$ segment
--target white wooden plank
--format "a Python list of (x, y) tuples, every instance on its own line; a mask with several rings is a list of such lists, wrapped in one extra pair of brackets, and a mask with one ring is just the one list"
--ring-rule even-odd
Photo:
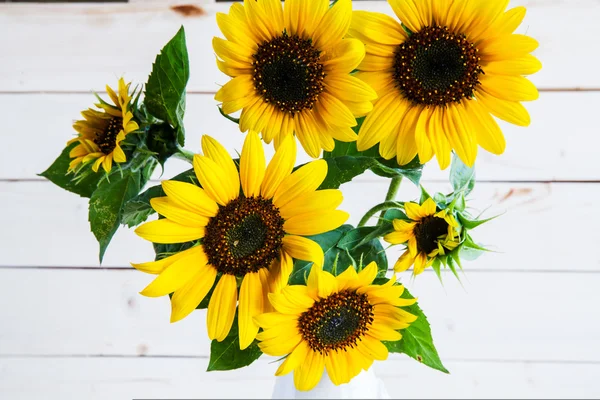
[[(480, 149), (477, 165), (479, 180), (543, 180), (600, 180), (600, 160), (596, 155), (598, 136), (591, 133), (590, 128), (596, 124), (596, 111), (600, 102), (600, 92), (560, 93), (542, 93), (540, 100), (531, 104), (532, 125), (526, 129), (502, 123), (508, 145), (505, 154), (497, 157)], [(94, 100), (92, 94), (66, 95), (0, 95), (0, 109), (11, 117), (4, 120), (0, 150), (0, 179), (31, 179), (48, 167), (60, 153), (66, 142), (74, 136), (72, 121), (78, 118), (80, 111), (90, 106)], [(212, 95), (191, 95), (188, 99), (186, 118), (187, 149), (199, 151), (201, 134), (210, 134), (222, 142), (232, 154), (241, 151), (244, 135), (240, 133), (237, 125), (223, 118), (219, 113)], [(434, 159), (427, 168), (425, 175), (427, 179), (447, 179), (448, 170), (441, 172)], [(167, 178), (189, 167), (182, 161), (171, 159), (163, 176)], [(308, 156), (300, 149), (298, 164), (308, 161)], [(265, 146), (267, 153), (272, 154), (272, 146)], [(155, 178), (160, 177), (157, 171)]]
[[(600, 259), (592, 250), (596, 245), (596, 236), (589, 230), (598, 224), (595, 199), (600, 189), (599, 184), (513, 184), (479, 183), (472, 195), (471, 206), (476, 210), (483, 210), (491, 206), (485, 215), (490, 216), (506, 213), (495, 220), (478, 228), (472, 233), (475, 239), (499, 252), (486, 254), (474, 262), (464, 262), (467, 270), (510, 270), (599, 271)], [(0, 226), (10, 228), (0, 229), (1, 266), (15, 267), (42, 266), (98, 267), (98, 248), (94, 237), (89, 231), (87, 216), (87, 201), (45, 182), (0, 182), (0, 209), (11, 211), (0, 214)], [(103, 267), (124, 267), (131, 261), (138, 262), (152, 259), (154, 255), (150, 243), (136, 236), (131, 229), (120, 228), (106, 253)], [(350, 223), (356, 224), (368, 209), (385, 198), (387, 181), (381, 180), (376, 182), (363, 181), (341, 186), (346, 199), (340, 208), (350, 212)], [(405, 200), (417, 199), (418, 189), (409, 182), (405, 182), (398, 198)], [(429, 183), (425, 186), (431, 191), (451, 192), (449, 185)], [(401, 246), (389, 250), (390, 264), (398, 257)]]
[[(248, 368), (225, 372), (204, 372), (208, 360), (177, 358), (137, 358), (133, 359), (111, 358), (0, 358), (0, 393), (6, 398), (17, 400), (36, 400), (42, 398), (49, 400), (78, 399), (100, 400), (109, 399), (116, 400), (138, 398), (270, 398), (275, 379), (273, 375), (275, 367), (262, 360)], [(452, 375), (445, 375), (404, 359), (391, 359), (385, 362), (377, 362), (374, 367), (378, 376), (382, 378), (391, 398), (597, 398), (600, 394), (600, 387), (596, 379), (600, 372), (600, 366), (592, 364), (493, 363), (489, 362), (448, 362), (447, 367), (452, 371)]]
[[(192, 73), (189, 89), (197, 91), (213, 91), (226, 79), (216, 68), (211, 44), (212, 36), (220, 35), (215, 20), (216, 12), (227, 10), (231, 3), (199, 4), (200, 11), (188, 16), (172, 10), (168, 4), (152, 2), (140, 2), (135, 4), (106, 5), (74, 4), (55, 6), (0, 4), (0, 37), (19, 37), (19, 40), (0, 41), (0, 49), (4, 62), (0, 63), (0, 91), (86, 91), (90, 88), (100, 89), (123, 73), (138, 82), (145, 82), (155, 56), (167, 40), (175, 34), (182, 23), (186, 28)], [(545, 65), (543, 71), (532, 78), (540, 88), (600, 88), (600, 78), (596, 70), (597, 56), (593, 49), (600, 34), (600, 28), (596, 22), (600, 16), (600, 5), (594, 0), (551, 1), (519, 0), (511, 2), (511, 6), (524, 5), (528, 7), (528, 15), (520, 30), (538, 39), (541, 47), (535, 52)], [(391, 13), (390, 7), (383, 1), (354, 1), (354, 8)]]
[[(144, 298), (137, 293), (151, 280), (150, 276), (131, 270), (39, 270), (0, 269), (0, 321), (0, 356), (21, 355), (161, 355), (165, 356), (184, 355), (206, 356), (210, 352), (205, 327), (205, 311), (197, 311), (178, 323), (169, 324), (170, 305), (167, 298)], [(481, 360), (568, 362), (600, 362), (600, 325), (597, 317), (597, 305), (600, 301), (600, 273), (534, 273), (472, 272), (464, 280), (464, 288), (447, 274), (443, 288), (433, 274), (424, 274), (414, 282), (404, 279), (406, 285), (419, 301), (431, 324), (436, 344), (443, 360)]]

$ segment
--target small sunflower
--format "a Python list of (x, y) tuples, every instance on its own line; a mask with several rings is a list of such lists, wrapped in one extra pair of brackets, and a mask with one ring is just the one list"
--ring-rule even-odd
[(330, 9), (328, 0), (285, 0), (283, 6), (279, 0), (247, 0), (242, 4), (232, 4), (229, 14), (217, 13), (217, 22), (226, 40), (215, 37), (213, 43), (219, 69), (232, 79), (217, 92), (215, 99), (222, 102), (222, 111), (227, 114), (242, 110), (239, 125), (241, 132), (252, 131), (261, 132), (265, 142), (269, 143), (274, 139), (277, 147), (283, 137), (295, 134), (305, 150), (311, 157), (318, 158), (322, 148), (330, 152), (334, 147), (334, 139), (346, 142), (355, 141), (357, 136), (351, 128), (357, 124), (355, 117), (363, 116), (372, 109), (372, 101), (378, 96), (367, 84), (349, 74), (359, 65), (365, 54), (364, 46), (358, 39), (343, 39), (351, 23), (352, 5), (350, 0), (339, 0)]
[(261, 351), (272, 356), (288, 356), (276, 372), (277, 376), (285, 375), (293, 370), (295, 387), (299, 390), (308, 391), (318, 384), (325, 368), (333, 384), (347, 383), (364, 369), (370, 368), (374, 360), (386, 360), (389, 351), (381, 341), (398, 341), (403, 337), (397, 330), (407, 328), (417, 317), (398, 307), (413, 305), (417, 300), (400, 298), (404, 290), (402, 285), (394, 285), (395, 277), (382, 285), (374, 285), (373, 282), (377, 275), (377, 266), (373, 261), (358, 274), (352, 266), (336, 277), (317, 266), (312, 267), (306, 286), (302, 285), (287, 286), (278, 294), (270, 294), (269, 298), (276, 312), (266, 313), (255, 319), (264, 330), (257, 337)]
[(295, 141), (290, 139), (283, 141), (270, 163), (266, 167), (264, 152), (258, 134), (251, 132), (246, 137), (239, 163), (239, 172), (233, 160), (218, 142), (207, 136), (202, 137), (203, 155), (195, 155), (193, 163), (196, 176), (202, 188), (190, 183), (171, 181), (161, 182), (166, 196), (152, 199), (151, 206), (165, 218), (143, 224), (134, 231), (141, 237), (155, 243), (167, 244), (197, 241), (194, 247), (158, 261), (132, 265), (140, 271), (160, 275), (140, 293), (150, 297), (165, 296), (173, 292), (171, 322), (178, 321), (190, 314), (204, 298), (218, 279), (208, 306), (207, 324), (209, 338), (223, 341), (232, 327), (239, 293), (239, 309), (238, 313), (240, 348), (244, 349), (252, 343), (259, 329), (252, 318), (269, 309), (266, 293), (278, 291), (286, 285), (293, 266), (292, 258), (322, 263), (324, 256), (319, 244), (303, 236), (319, 234), (340, 227), (347, 219), (349, 214), (335, 209), (343, 202), (340, 190), (317, 190), (327, 174), (327, 163), (323, 160), (314, 161), (293, 171), (296, 155)]
[(77, 137), (67, 143), (79, 142), (79, 145), (73, 148), (70, 153), (71, 161), (69, 167), (69, 171), (77, 170), (80, 165), (85, 165), (93, 161), (92, 170), (97, 172), (101, 164), (106, 173), (110, 172), (113, 162), (122, 163), (126, 161), (126, 156), (120, 145), (128, 134), (139, 129), (138, 124), (133, 119), (133, 115), (130, 109), (132, 97), (129, 93), (130, 83), (126, 84), (121, 77), (118, 83), (118, 93), (107, 85), (106, 90), (114, 105), (109, 104), (101, 100), (96, 106), (103, 111), (89, 109), (82, 112), (84, 119), (75, 122), (73, 126), (78, 133)]
[(503, 154), (506, 143), (499, 125), (491, 115), (520, 126), (527, 126), (530, 122), (529, 114), (520, 102), (538, 99), (538, 90), (525, 76), (541, 70), (541, 63), (529, 53), (538, 47), (537, 41), (530, 37), (513, 33), (524, 18), (526, 9), (518, 6), (505, 12), (508, 0), (388, 0), (402, 24), (387, 15), (355, 10), (349, 35), (364, 41), (366, 48), (366, 55), (356, 76), (368, 83), (376, 90), (379, 98), (361, 127), (357, 144), (359, 150), (365, 150), (379, 143), (380, 155), (388, 160), (396, 156), (400, 165), (408, 164), (417, 154), (421, 163), (426, 163), (435, 155), (441, 168), (445, 169), (450, 163), (451, 150), (455, 151), (465, 164), (473, 166), (479, 146), (494, 154)]
[(457, 235), (458, 224), (452, 213), (445, 209), (437, 212), (437, 206), (434, 200), (429, 198), (421, 205), (409, 201), (404, 204), (406, 214), (411, 221), (397, 219), (393, 221), (394, 232), (388, 234), (383, 237), (385, 241), (391, 244), (407, 244), (407, 250), (403, 253), (394, 266), (396, 272), (404, 271), (414, 264), (414, 275), (418, 275), (431, 265), (436, 256), (443, 255), (459, 246)]

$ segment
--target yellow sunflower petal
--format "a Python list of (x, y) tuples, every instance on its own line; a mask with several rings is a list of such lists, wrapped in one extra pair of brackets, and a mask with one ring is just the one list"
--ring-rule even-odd
[(296, 315), (283, 314), (278, 312), (270, 312), (259, 315), (254, 318), (255, 322), (261, 327), (265, 329), (274, 328), (292, 323), (297, 320), (298, 316)]
[(333, 230), (339, 227), (350, 218), (347, 212), (339, 210), (332, 210), (330, 211), (318, 211), (297, 215), (286, 220), (283, 227), (284, 231), (289, 234), (306, 236), (315, 235)]
[(216, 162), (206, 156), (194, 155), (193, 164), (195, 173), (205, 192), (215, 201), (220, 205), (225, 206), (230, 201), (236, 198), (239, 194), (239, 176), (237, 182), (238, 187), (236, 191), (231, 181), (227, 181), (229, 174), (224, 171)]
[(491, 34), (498, 35), (498, 36), (512, 34), (519, 26), (522, 22), (526, 14), (526, 7), (520, 6), (511, 9), (507, 11), (491, 25), (488, 32)]
[(538, 99), (539, 95), (537, 88), (526, 78), (518, 76), (509, 76), (486, 74), (480, 77), (481, 84), (484, 91), (493, 96), (504, 100), (517, 102), (520, 101), (532, 101)]
[(277, 311), (283, 314), (294, 314), (298, 315), (311, 307), (314, 303), (314, 299), (309, 294), (309, 287), (302, 285), (293, 285), (285, 287), (280, 293), (270, 293), (268, 297), (270, 302)]
[(404, 232), (399, 232), (395, 231), (397, 232), (392, 232), (384, 236), (383, 238), (387, 243), (394, 244), (401, 244), (407, 242), (413, 235), (412, 233)]
[(295, 330), (289, 330), (284, 333), (279, 335), (279, 336), (272, 339), (264, 340), (259, 343), (259, 348), (266, 354), (273, 356), (279, 357), (287, 355), (291, 353), (302, 341), (302, 335)]
[(424, 10), (421, 9), (427, 7), (423, 1), (421, 4), (417, 5), (414, 0), (388, 0), (394, 12), (402, 23), (408, 27), (411, 32), (418, 32), (421, 28), (425, 26), (426, 22), (422, 20), (421, 15)]
[(470, 101), (465, 104), (467, 112), (471, 117), (472, 122), (477, 135), (477, 141), (480, 146), (486, 150), (494, 154), (501, 154), (504, 152), (506, 145), (506, 141), (502, 132), (498, 124), (490, 114), (482, 106), (478, 101)]
[(207, 262), (207, 258), (201, 246), (197, 246), (187, 251), (184, 256), (180, 257), (171, 264), (156, 278), (144, 289), (140, 292), (143, 296), (152, 297), (158, 297), (167, 295), (175, 291), (183, 286), (191, 280), (196, 274)]
[(444, 108), (435, 108), (431, 116), (427, 129), (427, 133), (432, 149), (436, 156), (440, 169), (443, 170), (447, 168), (450, 164), (451, 158), (451, 148), (444, 132), (443, 124), (443, 120), (445, 112)]
[(329, 2), (326, 0), (315, 0), (311, 1), (299, 0), (286, 0), (284, 3), (284, 20), (286, 29), (290, 35), (297, 35), (301, 37), (311, 37), (315, 28), (327, 11), (329, 7)]
[(404, 101), (398, 97), (396, 93), (390, 93), (378, 100), (374, 105), (373, 110), (365, 119), (360, 129), (357, 142), (357, 147), (359, 151), (363, 151), (372, 147), (383, 139), (388, 133), (393, 131), (399, 121), (398, 116), (402, 116), (409, 106), (408, 102)]
[(433, 148), (427, 135), (427, 130), (429, 125), (429, 121), (432, 117), (433, 109), (429, 108), (424, 108), (420, 114), (416, 125), (415, 132), (415, 140), (419, 158), (420, 163), (423, 164), (427, 163), (433, 157), (434, 153)]
[(232, 65), (239, 68), (243, 68), (252, 65), (253, 60), (252, 58), (253, 50), (247, 47), (218, 37), (213, 37), (212, 44), (216, 55), (227, 62), (228, 65)]
[(376, 92), (365, 82), (353, 76), (347, 75), (337, 75), (337, 74), (327, 78), (327, 91), (337, 98), (345, 102), (349, 101), (352, 102), (358, 102), (362, 101), (369, 102), (375, 100), (377, 96)]
[(350, 25), (352, 17), (352, 4), (351, 0), (339, 0), (327, 11), (317, 26), (312, 36), (316, 48), (324, 49), (332, 46), (342, 39), (346, 34)]
[(371, 262), (358, 273), (358, 279), (361, 286), (370, 285), (375, 279), (378, 273), (378, 267), (375, 262)]
[(138, 270), (150, 274), (159, 274), (162, 272), (170, 265), (181, 258), (185, 257), (190, 251), (197, 251), (192, 248), (187, 250), (179, 252), (167, 257), (162, 258), (159, 260), (143, 263), (131, 263), (132, 266)]
[(529, 54), (528, 54), (520, 58), (491, 62), (485, 66), (485, 73), (495, 75), (506, 75), (510, 76), (519, 75), (530, 75), (539, 71), (542, 67), (541, 62), (535, 57)]
[(162, 219), (154, 221), (147, 222), (138, 227), (135, 231), (137, 235), (151, 242), (164, 244), (183, 243), (189, 241), (196, 240), (204, 237), (205, 231), (205, 227), (196, 226), (192, 227), (182, 225), (167, 219)]
[(241, 75), (232, 79), (219, 89), (215, 95), (215, 100), (221, 102), (228, 102), (244, 98), (254, 93), (255, 90), (252, 78), (252, 75)]
[(297, 197), (306, 193), (313, 192), (321, 185), (327, 174), (327, 162), (324, 160), (315, 160), (299, 168), (290, 175), (284, 178), (274, 194), (273, 201), (276, 207), (281, 208)]
[(539, 45), (536, 40), (528, 36), (517, 34), (511, 34), (513, 35), (502, 36), (486, 40), (479, 44), (480, 52), (482, 60), (489, 62), (522, 57), (527, 54), (535, 50)]
[(276, 192), (284, 180), (289, 176), (293, 169), (296, 158), (296, 143), (292, 137), (286, 137), (279, 146), (273, 157), (267, 166), (264, 178), (261, 187), (261, 193), (263, 197), (269, 199), (273, 198)]
[(381, 319), (374, 318), (376, 319), (373, 322), (369, 327), (369, 335), (373, 337), (378, 340), (387, 341), (397, 341), (403, 337), (400, 333), (383, 323), (381, 323)]
[(343, 201), (343, 196), (341, 191), (336, 189), (327, 189), (310, 192), (308, 192), (298, 196), (279, 209), (282, 218), (286, 220), (299, 215), (318, 212), (335, 210)]
[(427, 255), (424, 253), (418, 253), (417, 257), (415, 258), (414, 265), (414, 274), (415, 276), (420, 274), (424, 271), (427, 266)]
[(296, 128), (296, 135), (306, 153), (313, 158), (318, 158), (321, 151), (321, 147), (319, 139), (319, 135), (320, 127), (316, 125), (318, 124), (312, 112), (303, 112), (295, 115), (294, 120)]
[(216, 215), (218, 211), (218, 206), (216, 202), (209, 197), (203, 189), (195, 185), (189, 183), (176, 181), (162, 181), (161, 184), (164, 191), (167, 195), (170, 201), (179, 206), (191, 212), (197, 213), (206, 217), (212, 217)]
[(261, 314), (264, 308), (263, 299), (263, 290), (268, 289), (263, 287), (258, 272), (248, 273), (244, 276), (240, 289), (239, 298), (239, 313), (238, 317), (239, 331), (239, 345), (241, 350), (246, 349), (254, 340), (258, 331), (259, 327), (254, 321), (254, 317)]
[(410, 253), (410, 251), (406, 250), (399, 258), (396, 262), (394, 266), (394, 271), (397, 272), (401, 272), (405, 271), (412, 266), (414, 262), (414, 258)]
[(237, 197), (239, 193), (239, 186), (240, 186), (238, 170), (233, 160), (224, 147), (217, 141), (213, 138), (207, 135), (203, 135), (201, 141), (203, 152), (205, 156), (211, 159), (225, 171), (225, 177), (233, 188), (232, 190), (235, 195), (234, 197)]
[(356, 288), (358, 285), (358, 274), (353, 266), (350, 266), (340, 274), (336, 276), (338, 290), (341, 291), (348, 289)]
[(467, 166), (471, 167), (474, 165), (477, 154), (477, 143), (476, 134), (469, 115), (462, 104), (458, 104), (445, 108), (447, 118), (444, 119), (446, 136), (450, 144), (458, 156)]
[(304, 362), (299, 365), (294, 371), (294, 383), (297, 390), (304, 391), (308, 391), (314, 388), (319, 382), (323, 374), (325, 366), (324, 355), (313, 350), (309, 350)]
[(383, 360), (387, 359), (388, 355), (388, 350), (386, 346), (381, 343), (382, 342), (368, 335), (364, 335), (359, 342), (359, 348), (365, 349), (364, 350), (370, 357), (376, 360)]
[(496, 117), (513, 124), (520, 126), (529, 126), (531, 119), (529, 114), (525, 107), (521, 103), (502, 100), (488, 94), (484, 91), (480, 90), (476, 94), (476, 98), (483, 106), (487, 110)]
[(223, 341), (227, 336), (231, 328), (235, 315), (237, 299), (237, 284), (235, 275), (223, 274), (218, 282), (212, 295), (208, 306), (207, 325), (208, 335), (211, 340)]
[(410, 219), (414, 221), (418, 221), (422, 218), (427, 216), (429, 215), (422, 212), (422, 208), (419, 204), (411, 202), (405, 202), (404, 206), (406, 214)]
[(396, 154), (398, 165), (405, 165), (411, 162), (417, 154), (416, 134), (415, 136), (417, 122), (422, 111), (421, 107), (410, 107), (406, 112), (402, 120), (399, 125), (399, 131), (397, 136), (396, 149)]
[(329, 50), (329, 54), (325, 55), (322, 62), (323, 66), (329, 71), (334, 71), (339, 74), (344, 73), (349, 73), (356, 69), (365, 56), (365, 45), (359, 40), (350, 38), (346, 38)]
[(330, 351), (328, 355), (325, 358), (325, 366), (329, 377), (334, 384), (338, 385), (349, 382), (350, 379), (348, 371), (349, 368), (348, 361), (345, 356), (346, 351), (345, 349), (338, 352), (338, 350)]
[(281, 250), (279, 259), (274, 261), (269, 269), (269, 274), (268, 278), (269, 286), (269, 293), (278, 293), (288, 285), (289, 277), (293, 269), (293, 261), (290, 255), (285, 252)]
[(116, 145), (113, 151), (113, 157), (115, 162), (121, 163), (126, 162), (126, 156), (122, 149), (119, 145)]
[(276, 35), (282, 33), (276, 31), (274, 26), (268, 18), (263, 7), (262, 2), (258, 2), (254, 0), (244, 0), (244, 8), (246, 11), (248, 18), (251, 22), (249, 25), (259, 40), (264, 41), (270, 40), (272, 38)]
[(171, 323), (176, 322), (184, 318), (192, 312), (202, 301), (206, 296), (213, 285), (217, 274), (216, 269), (208, 265), (203, 265), (199, 270), (185, 285), (175, 291), (171, 299)]
[(369, 46), (372, 42), (389, 45), (399, 45), (408, 37), (401, 25), (391, 17), (381, 13), (365, 11), (354, 11), (352, 17), (352, 22), (349, 31), (350, 35), (359, 39), (366, 43), (368, 52)]
[(315, 262), (315, 264), (322, 265), (324, 261), (324, 255), (320, 246), (315, 242), (305, 237), (293, 235), (287, 235), (282, 239), (283, 245), (283, 250), (291, 256), (296, 259)]
[(180, 207), (167, 197), (157, 197), (150, 200), (151, 206), (155, 210), (161, 215), (178, 224), (191, 227), (204, 227), (208, 224), (209, 218), (196, 213), (192, 212)]
[(310, 349), (306, 341), (301, 341), (298, 345), (278, 368), (275, 374), (277, 376), (281, 376), (286, 375), (292, 371), (300, 366), (305, 360), (307, 356)]
[(260, 189), (265, 173), (265, 157), (262, 145), (258, 135), (254, 132), (249, 132), (245, 139), (240, 160), (240, 175), (242, 188), (246, 197), (256, 197), (260, 195)]

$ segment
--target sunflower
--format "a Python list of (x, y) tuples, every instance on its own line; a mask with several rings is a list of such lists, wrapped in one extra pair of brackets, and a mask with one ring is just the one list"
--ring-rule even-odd
[(332, 382), (337, 385), (348, 382), (363, 370), (370, 368), (374, 360), (386, 360), (389, 349), (380, 341), (398, 341), (403, 337), (397, 330), (407, 328), (417, 317), (398, 307), (413, 305), (417, 300), (400, 298), (404, 290), (402, 285), (394, 285), (395, 277), (382, 285), (374, 285), (373, 282), (377, 275), (377, 265), (373, 262), (357, 274), (352, 265), (336, 277), (317, 266), (312, 267), (306, 286), (302, 285), (287, 286), (278, 294), (270, 294), (269, 298), (276, 311), (263, 314), (255, 319), (264, 330), (257, 337), (261, 351), (272, 356), (288, 356), (276, 372), (277, 376), (285, 375), (294, 370), (294, 380), (296, 388), (304, 391), (311, 390), (320, 380), (325, 367)]
[(295, 134), (305, 150), (311, 157), (318, 158), (322, 148), (330, 152), (334, 147), (334, 139), (346, 142), (355, 141), (357, 136), (351, 128), (357, 124), (355, 117), (363, 116), (372, 109), (372, 101), (378, 96), (367, 84), (349, 74), (359, 65), (365, 54), (364, 46), (358, 39), (343, 39), (351, 23), (352, 11), (351, 0), (339, 0), (330, 9), (328, 0), (285, 0), (283, 8), (279, 0), (247, 0), (242, 4), (232, 4), (229, 14), (217, 13), (217, 22), (226, 40), (215, 37), (213, 43), (219, 70), (233, 78), (216, 93), (215, 99), (222, 103), (222, 111), (227, 114), (242, 110), (238, 126), (243, 133), (249, 130), (261, 132), (264, 141), (270, 143), (274, 138), (276, 147), (284, 137)]
[(496, 155), (505, 151), (505, 139), (497, 122), (491, 115), (516, 125), (527, 126), (530, 122), (529, 114), (520, 102), (538, 99), (537, 88), (524, 77), (541, 69), (541, 63), (529, 53), (537, 48), (538, 42), (530, 37), (513, 33), (523, 20), (526, 11), (524, 7), (517, 7), (504, 12), (509, 0), (388, 0), (402, 24), (387, 15), (355, 10), (349, 35), (363, 41), (366, 46), (366, 55), (356, 76), (368, 83), (375, 89), (379, 97), (372, 112), (368, 115), (360, 129), (357, 144), (359, 150), (365, 150), (380, 142), (380, 155), (386, 159), (397, 157), (398, 164), (403, 165), (409, 162), (418, 154), (421, 163), (426, 163), (435, 155), (441, 168), (445, 169), (450, 163), (450, 155), (452, 148), (465, 164), (472, 167), (477, 155), (478, 145)]
[(292, 258), (311, 261), (321, 265), (324, 257), (320, 245), (304, 236), (318, 234), (340, 227), (347, 219), (349, 214), (335, 209), (343, 202), (340, 190), (317, 190), (327, 174), (327, 163), (321, 159), (302, 166), (292, 173), (296, 156), (295, 140), (290, 139), (283, 141), (270, 163), (266, 167), (264, 152), (258, 134), (251, 132), (246, 136), (239, 163), (239, 173), (233, 160), (218, 142), (207, 136), (202, 137), (203, 155), (195, 155), (193, 162), (195, 174), (202, 188), (190, 183), (171, 181), (162, 181), (162, 187), (167, 196), (151, 199), (151, 206), (164, 218), (141, 225), (135, 232), (144, 239), (161, 244), (196, 242), (195, 246), (158, 261), (132, 265), (140, 271), (160, 275), (140, 293), (145, 296), (158, 297), (173, 293), (171, 300), (171, 323), (180, 320), (192, 312), (215, 285), (214, 291), (208, 305), (207, 325), (209, 338), (223, 341), (232, 327), (239, 296), (238, 326), (241, 349), (249, 347), (259, 330), (252, 318), (270, 308), (266, 294), (278, 291), (286, 285), (293, 266)]
[(100, 99), (100, 103), (95, 105), (102, 110), (89, 109), (82, 112), (83, 120), (76, 121), (73, 126), (78, 133), (77, 137), (67, 143), (71, 144), (78, 141), (78, 146), (74, 147), (69, 154), (72, 159), (69, 166), (69, 171), (75, 171), (82, 165), (86, 165), (93, 161), (92, 170), (97, 172), (101, 164), (106, 173), (110, 172), (113, 162), (122, 163), (126, 161), (126, 156), (120, 145), (128, 134), (139, 129), (138, 125), (133, 119), (133, 115), (130, 109), (132, 97), (129, 93), (130, 82), (126, 85), (122, 77), (118, 83), (118, 93), (107, 85), (106, 90), (114, 105), (109, 104)]
[(397, 219), (393, 221), (394, 232), (388, 234), (383, 237), (385, 241), (391, 244), (407, 244), (407, 250), (403, 253), (394, 266), (396, 272), (406, 271), (414, 263), (414, 275), (418, 275), (431, 265), (436, 256), (445, 254), (458, 246), (457, 234), (458, 224), (451, 212), (446, 209), (438, 211), (435, 201), (429, 198), (421, 205), (409, 201), (404, 204), (406, 214), (411, 221)]

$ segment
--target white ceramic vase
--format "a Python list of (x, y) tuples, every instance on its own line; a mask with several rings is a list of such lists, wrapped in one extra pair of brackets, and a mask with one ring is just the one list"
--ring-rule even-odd
[(276, 377), (276, 380), (272, 396), (273, 399), (391, 399), (381, 379), (378, 379), (372, 367), (367, 371), (363, 371), (348, 383), (337, 386), (332, 383), (325, 371), (323, 374), (321, 380), (317, 386), (310, 391), (305, 392), (296, 390), (293, 381), (293, 373), (280, 377)]

